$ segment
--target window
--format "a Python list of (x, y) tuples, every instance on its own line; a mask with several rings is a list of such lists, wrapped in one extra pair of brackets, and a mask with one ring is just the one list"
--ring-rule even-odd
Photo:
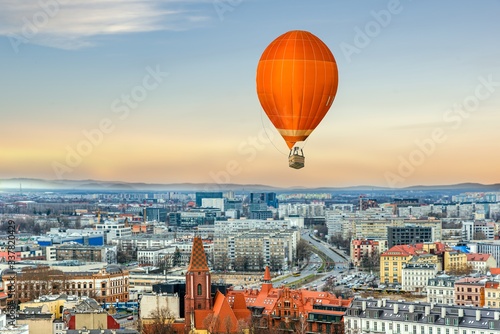
[(202, 285), (200, 284), (198, 284), (197, 289), (197, 295), (202, 295)]

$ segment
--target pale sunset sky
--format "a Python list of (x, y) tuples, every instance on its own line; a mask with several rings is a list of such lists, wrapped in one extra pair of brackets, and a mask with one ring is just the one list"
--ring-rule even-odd
[[(500, 42), (500, 1), (432, 0), (347, 1), (335, 0), (127, 0), (0, 0), (0, 178), (87, 179), (155, 183), (208, 182), (310, 187), (368, 185), (397, 187), (467, 182), (500, 183)], [(262, 53), (272, 40), (289, 30), (308, 30), (325, 42), (334, 54), (339, 70), (339, 89), (330, 111), (305, 143), (306, 167), (300, 170), (288, 168), (288, 148), (262, 110), (255, 89), (256, 66)]]

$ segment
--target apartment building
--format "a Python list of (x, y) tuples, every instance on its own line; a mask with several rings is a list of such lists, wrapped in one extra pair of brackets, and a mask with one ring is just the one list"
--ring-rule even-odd
[(371, 333), (402, 334), (500, 334), (500, 311), (473, 307), (465, 307), (445, 305), (437, 305), (433, 303), (425, 303), (401, 301), (366, 299), (360, 298), (354, 300), (344, 315), (345, 334)]
[[(117, 266), (111, 265), (97, 271), (73, 272), (63, 272), (59, 270), (54, 270), (47, 266), (31, 267), (23, 268), (21, 272), (17, 273), (10, 270), (5, 270), (2, 275), (3, 285), (5, 289), (11, 289), (10, 287), (15, 284), (15, 298), (20, 302), (24, 302), (34, 300), (43, 295), (64, 293), (68, 295), (93, 297), (99, 302), (129, 301), (129, 272)], [(14, 274), (15, 280), (10, 280)]]
[(430, 278), (427, 285), (426, 289), (427, 297), (427, 302), (437, 304), (454, 304), (455, 300), (455, 287), (454, 289), (455, 282), (455, 278), (444, 274), (438, 276), (434, 278)]
[(429, 280), (435, 277), (437, 273), (436, 264), (427, 264), (409, 263), (407, 264), (403, 264), (403, 267), (401, 271), (402, 281), (402, 290), (420, 293), (425, 290)]

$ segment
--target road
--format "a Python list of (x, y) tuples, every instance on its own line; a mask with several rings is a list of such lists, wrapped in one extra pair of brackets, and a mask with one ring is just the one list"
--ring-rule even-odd
[[(302, 239), (309, 242), (336, 263), (335, 268), (330, 271), (319, 274), (317, 278), (314, 282), (309, 283), (305, 286), (300, 287), (307, 287), (316, 286), (319, 290), (324, 284), (323, 277), (332, 275), (339, 276), (342, 271), (348, 269), (348, 261), (343, 257), (337, 253), (331, 250), (329, 245), (323, 242), (315, 240), (309, 236), (309, 231), (305, 231), (301, 236)], [(322, 260), (317, 254), (312, 254), (309, 260), (309, 264), (303, 269), (298, 277), (289, 277), (280, 279), (273, 282), (274, 286), (279, 286), (281, 284), (292, 284), (295, 282), (312, 274), (317, 274), (317, 270), (321, 266)]]
[[(309, 232), (308, 234), (307, 232), (303, 234), (302, 233), (301, 238), (309, 242), (314, 246), (320, 250), (322, 252), (328, 257), (333, 260), (336, 264), (339, 263), (339, 265), (336, 265), (336, 269), (338, 266), (342, 267), (346, 267), (344, 268), (338, 268), (341, 269), (346, 269), (348, 263), (345, 257), (340, 256), (339, 254), (331, 250), (329, 245), (323, 242), (315, 240), (309, 236)], [(341, 252), (340, 250), (337, 251)]]

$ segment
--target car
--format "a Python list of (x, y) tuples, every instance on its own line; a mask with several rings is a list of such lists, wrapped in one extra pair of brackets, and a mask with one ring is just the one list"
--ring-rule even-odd
[(134, 316), (132, 315), (131, 315), (127, 317), (127, 320), (134, 320)]

